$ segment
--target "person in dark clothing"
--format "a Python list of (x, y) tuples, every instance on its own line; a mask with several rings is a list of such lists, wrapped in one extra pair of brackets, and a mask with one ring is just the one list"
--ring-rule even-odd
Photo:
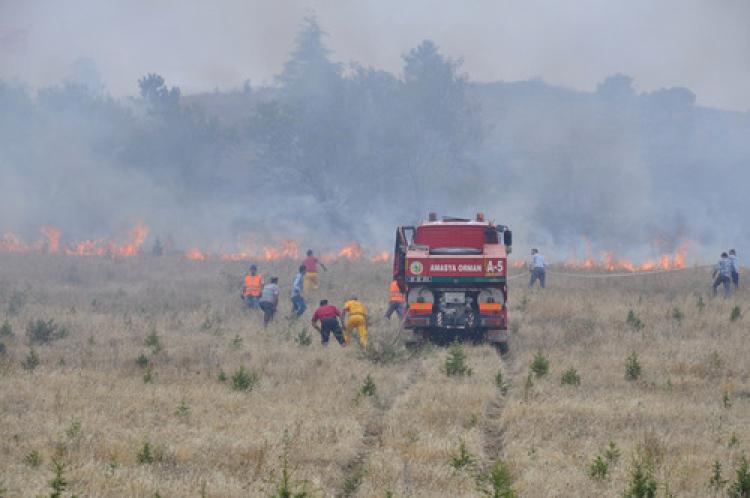
[(341, 311), (333, 305), (329, 305), (327, 300), (324, 299), (320, 301), (320, 305), (313, 315), (311, 321), (313, 327), (321, 333), (321, 344), (327, 347), (330, 335), (332, 333), (340, 345), (345, 346), (342, 330), (339, 320), (341, 317)]
[(737, 257), (735, 249), (731, 249), (728, 254), (729, 259), (731, 263), (731, 279), (734, 285), (735, 290), (737, 290), (739, 285), (739, 276), (740, 266)]

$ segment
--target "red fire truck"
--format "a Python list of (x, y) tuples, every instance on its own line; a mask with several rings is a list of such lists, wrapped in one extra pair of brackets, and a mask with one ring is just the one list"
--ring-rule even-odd
[(502, 352), (507, 351), (507, 255), (511, 252), (512, 234), (508, 227), (487, 221), (481, 213), (473, 219), (445, 217), (439, 220), (435, 213), (430, 213), (428, 220), (416, 226), (400, 226), (397, 231), (393, 269), (394, 278), (406, 296), (407, 308), (403, 327), (413, 332), (408, 342), (420, 342), (428, 339), (447, 340), (466, 338), (491, 342)]

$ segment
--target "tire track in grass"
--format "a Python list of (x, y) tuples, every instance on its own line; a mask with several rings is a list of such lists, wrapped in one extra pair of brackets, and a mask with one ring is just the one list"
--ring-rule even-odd
[(392, 408), (397, 400), (406, 394), (417, 382), (422, 371), (423, 361), (421, 355), (411, 359), (412, 364), (406, 381), (397, 388), (394, 393), (386, 398), (377, 398), (374, 403), (376, 409), (365, 423), (361, 439), (360, 449), (352, 459), (344, 465), (343, 471), (344, 475), (344, 481), (340, 487), (340, 492), (335, 496), (347, 497), (356, 495), (357, 491), (366, 472), (366, 466), (372, 451), (381, 444), (381, 438), (385, 428), (386, 415)]
[(503, 450), (504, 442), (505, 427), (501, 424), (501, 420), (505, 407), (508, 402), (508, 396), (507, 391), (510, 387), (510, 380), (518, 376), (518, 364), (516, 360), (516, 354), (512, 351), (503, 355), (501, 361), (503, 376), (504, 388), (497, 387), (495, 396), (486, 403), (485, 414), (481, 427), (482, 444), (485, 460), (483, 463), (485, 468), (491, 467), (500, 456)]

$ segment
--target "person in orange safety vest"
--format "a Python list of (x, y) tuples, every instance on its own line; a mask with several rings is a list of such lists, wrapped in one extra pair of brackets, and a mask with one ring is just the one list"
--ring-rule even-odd
[(263, 286), (263, 281), (261, 275), (257, 273), (257, 266), (253, 264), (250, 266), (249, 271), (245, 276), (242, 291), (242, 298), (250, 309), (258, 309)]
[(397, 280), (392, 280), (390, 284), (389, 301), (387, 309), (385, 313), (385, 318), (389, 320), (395, 311), (400, 319), (403, 319), (405, 308), (405, 298), (399, 287)]

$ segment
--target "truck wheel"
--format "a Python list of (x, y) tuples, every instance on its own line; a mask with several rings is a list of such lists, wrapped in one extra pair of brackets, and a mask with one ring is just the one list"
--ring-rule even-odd
[(506, 341), (494, 343), (496, 349), (500, 355), (506, 355), (509, 351), (509, 346), (507, 341)]

